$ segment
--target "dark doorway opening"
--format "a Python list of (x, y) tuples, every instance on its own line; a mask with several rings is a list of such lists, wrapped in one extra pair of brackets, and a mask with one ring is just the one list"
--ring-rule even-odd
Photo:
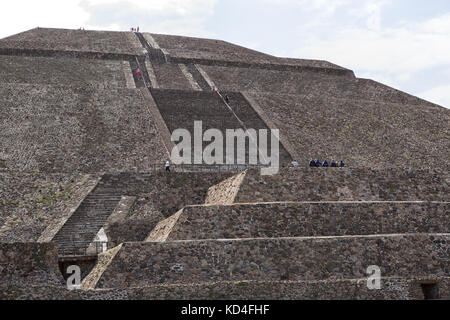
[(423, 283), (422, 282), (421, 287), (424, 297), (425, 300), (431, 300), (440, 299), (438, 283)]

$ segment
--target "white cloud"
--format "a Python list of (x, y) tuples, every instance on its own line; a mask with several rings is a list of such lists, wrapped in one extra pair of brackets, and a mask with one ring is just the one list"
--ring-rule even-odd
[(140, 30), (158, 33), (162, 33), (186, 35), (198, 35), (207, 36), (212, 34), (204, 26), (206, 19), (213, 14), (217, 0), (170, 0), (166, 1), (154, 0), (143, 1), (131, 0), (85, 0), (80, 3), (86, 11), (90, 13), (90, 17), (87, 22), (87, 29), (108, 24), (115, 23), (119, 26), (119, 30), (127, 30), (131, 27), (140, 26)]
[[(213, 13), (217, 0), (147, 0), (143, 1), (133, 0), (71, 0), (59, 1), (51, 0), (29, 1), (18, 0), (2, 3), (0, 14), (0, 38), (36, 27), (75, 28), (84, 27), (88, 29), (117, 30), (116, 31), (126, 30), (133, 25), (145, 25), (157, 29), (155, 32), (165, 30), (171, 32), (177, 32), (181, 34), (196, 33), (208, 34), (203, 27), (204, 20)], [(101, 17), (101, 21), (93, 18)], [(103, 9), (106, 13), (102, 14)]]
[(128, 7), (132, 6), (141, 10), (143, 10), (152, 15), (159, 14), (167, 14), (167, 13), (185, 16), (193, 15), (199, 12), (211, 14), (217, 0), (167, 0), (163, 1), (159, 0), (125, 0), (85, 0), (80, 2), (86, 7), (90, 7), (119, 4), (123, 6), (124, 10)]
[(24, 1), (16, 0), (14, 1), (6, 1), (2, 2), (2, 7), (0, 11), (0, 38), (1, 38), (39, 26), (43, 27), (76, 28), (80, 27), (88, 18), (88, 13), (83, 10), (79, 5), (80, 1), (76, 0), (58, 1), (51, 0), (29, 1)]
[[(236, 41), (241, 44), (285, 56), (327, 60), (354, 70), (357, 76), (373, 79), (413, 94), (420, 93), (433, 101), (448, 101), (450, 94), (448, 87), (450, 80), (450, 11), (423, 21), (417, 21), (412, 17), (405, 15), (388, 25), (383, 19), (385, 11), (393, 6), (394, 0), (263, 0), (263, 5), (270, 6), (275, 10), (279, 6), (294, 13), (295, 20), (277, 24), (277, 19), (284, 19), (270, 12), (270, 16), (260, 17), (252, 20), (252, 11), (245, 13), (249, 18), (247, 23), (267, 23), (268, 19), (273, 23), (274, 34), (290, 32), (290, 37), (283, 37), (276, 45), (269, 41), (262, 32), (246, 42)], [(217, 33), (223, 23), (219, 21), (207, 22), (213, 16), (219, 0), (53, 0), (27, 1), (4, 1), (0, 15), (0, 38), (36, 27), (78, 28), (110, 30), (129, 30), (130, 27), (139, 25), (141, 30), (150, 32), (219, 38), (224, 37)], [(240, 26), (239, 30), (245, 32), (246, 24), (242, 21), (234, 21), (230, 15), (229, 22)], [(222, 0), (221, 6), (233, 6), (237, 3)], [(261, 7), (261, 0), (253, 4)], [(289, 30), (277, 30), (285, 27), (289, 25)], [(226, 36), (228, 40), (233, 42), (233, 37)], [(298, 42), (297, 48), (291, 43)]]
[[(428, 87), (429, 83), (436, 85), (436, 81), (427, 81), (423, 77), (424, 73), (430, 78), (434, 77), (430, 70), (450, 68), (450, 13), (446, 13), (423, 22), (404, 22), (396, 26), (384, 27), (381, 22), (382, 14), (381, 8), (389, 2), (385, 1), (365, 2), (359, 6), (353, 7), (349, 12), (351, 16), (361, 18), (363, 23), (359, 25), (355, 23), (345, 24), (339, 24), (338, 20), (323, 22), (334, 27), (326, 27), (330, 32), (324, 37), (320, 34), (314, 33), (311, 27), (304, 31), (304, 37), (301, 46), (293, 51), (293, 55), (300, 58), (322, 59), (330, 61), (354, 70), (357, 76), (371, 78), (410, 93), (417, 94), (421, 91), (425, 91), (432, 101), (445, 101), (444, 96), (450, 97), (450, 90), (444, 91), (449, 88), (444, 84), (434, 90)], [(414, 91), (406, 89), (411, 82), (421, 74), (422, 85), (416, 81)], [(308, 18), (317, 23), (316, 15)], [(450, 77), (446, 76), (441, 80), (450, 79)]]

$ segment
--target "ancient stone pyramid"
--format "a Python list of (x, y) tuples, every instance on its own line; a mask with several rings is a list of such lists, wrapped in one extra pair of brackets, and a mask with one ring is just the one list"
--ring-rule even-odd
[[(148, 299), (394, 299), (448, 298), (450, 293), (449, 246), (449, 110), (371, 80), (358, 78), (352, 71), (325, 61), (279, 58), (222, 41), (147, 33), (92, 31), (37, 28), (0, 40), (0, 266), (0, 298), (61, 299), (81, 298)], [(202, 121), (204, 129), (280, 129), (279, 156), (282, 167), (277, 175), (265, 176), (249, 166), (219, 166), (209, 165), (175, 166), (170, 174), (162, 169), (174, 146), (170, 136), (178, 127), (193, 132), (194, 121)], [(82, 269), (82, 290), (66, 290), (67, 266), (76, 264)], [(310, 158), (345, 160), (346, 168), (308, 168)], [(381, 290), (368, 288), (369, 266), (380, 268)], [(230, 99), (228, 104), (213, 90), (217, 88)], [(289, 166), (294, 159), (300, 166)]]

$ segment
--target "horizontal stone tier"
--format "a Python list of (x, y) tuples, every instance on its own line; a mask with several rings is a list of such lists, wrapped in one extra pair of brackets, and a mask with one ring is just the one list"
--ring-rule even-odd
[(6, 38), (0, 41), (0, 47), (6, 48), (42, 49), (47, 50), (97, 52), (119, 54), (140, 55), (145, 52), (135, 34), (131, 32), (97, 31), (93, 30), (78, 30), (47, 28), (39, 28), (39, 27)]
[(264, 65), (285, 65), (297, 67), (311, 67), (319, 69), (324, 68), (351, 71), (329, 62), (321, 60), (301, 59), (281, 58), (224, 41), (213, 39), (209, 39), (159, 34), (142, 33), (143, 35), (154, 48), (162, 48), (169, 53), (172, 58), (181, 59), (193, 59), (208, 61), (218, 61), (226, 63), (232, 62), (236, 62)]
[(0, 139), (1, 158), (8, 169), (32, 171), (37, 169), (48, 172), (70, 172), (74, 171), (91, 172), (125, 171), (145, 167), (158, 162), (163, 163), (167, 157), (167, 152), (157, 130), (152, 116), (149, 112), (140, 92), (135, 89), (115, 88), (102, 89), (84, 84), (71, 87), (55, 85), (33, 84), (1, 84), (0, 89), (0, 96), (8, 98), (3, 102), (0, 117), (0, 125), (2, 132)]
[(95, 283), (91, 282), (91, 288), (120, 288), (166, 284), (198, 283), (220, 281), (236, 281), (255, 280), (276, 281), (283, 280), (300, 281), (354, 279), (365, 278), (368, 266), (376, 265), (380, 268), (382, 277), (396, 277), (408, 279), (431, 276), (448, 277), (450, 273), (449, 266), (449, 246), (450, 234), (416, 234), (412, 235), (391, 235), (299, 238), (181, 241), (138, 243), (124, 243), (108, 262), (97, 267), (102, 270), (96, 270), (96, 274), (102, 274)]
[(41, 57), (56, 57), (79, 58), (93, 59), (112, 60), (122, 60), (131, 61), (138, 57), (145, 57), (144, 54), (137, 55), (133, 54), (115, 53), (109, 53), (93, 51), (66, 51), (62, 50), (42, 49), (28, 49), (20, 48), (16, 48), (4, 47), (8, 45), (3, 40), (0, 44), (0, 55), (14, 55), (18, 56)]
[(58, 255), (56, 247), (53, 243), (0, 243), (0, 293), (5, 286), (18, 287), (22, 287), (36, 285), (60, 285), (64, 282), (58, 267)]
[(75, 290), (71, 291), (55, 286), (32, 286), (17, 288), (13, 290), (0, 292), (0, 299), (57, 300), (77, 300), (81, 299), (98, 300), (217, 300), (225, 299), (230, 300), (351, 300), (355, 299), (362, 300), (423, 300), (425, 296), (421, 284), (436, 284), (437, 299), (450, 299), (450, 278), (446, 277), (437, 278), (400, 279), (392, 278), (381, 278), (381, 290), (368, 290), (366, 278), (360, 279), (325, 281), (226, 281), (192, 284), (156, 285), (145, 287), (116, 289)]
[(126, 87), (126, 78), (127, 72), (131, 77), (131, 72), (121, 61), (111, 60), (85, 59), (61, 57), (33, 57), (0, 55), (0, 83), (26, 83), (45, 84), (64, 85), (72, 88), (78, 86), (89, 85), (101, 88), (109, 88)]
[[(222, 70), (216, 73), (207, 72), (221, 89), (229, 87), (235, 90), (247, 86), (250, 91), (244, 94), (252, 101), (252, 105), (261, 109), (297, 153), (296, 160), (303, 166), (307, 166), (312, 157), (322, 160), (344, 160), (347, 166), (381, 168), (390, 167), (409, 168), (450, 168), (446, 153), (447, 149), (441, 147), (448, 144), (448, 124), (450, 120), (449, 110), (369, 80), (360, 80), (346, 87), (344, 82), (336, 82), (336, 86), (324, 84), (304, 90), (302, 83), (306, 86), (313, 85), (315, 80), (300, 80), (299, 85), (295, 85), (296, 80), (285, 75), (273, 75), (278, 82), (266, 75), (248, 74), (249, 78), (236, 76), (237, 82), (228, 78), (218, 82), (217, 77), (229, 78), (233, 76)], [(266, 82), (270, 82), (262, 87), (258, 86)], [(284, 82), (285, 77), (290, 84)], [(280, 94), (288, 92), (296, 94)], [(354, 85), (360, 88), (355, 90)]]
[(438, 201), (449, 202), (449, 174), (443, 170), (411, 169), (397, 169), (393, 168), (381, 169), (351, 168), (302, 168), (281, 168), (277, 175), (263, 176), (256, 170), (248, 170), (233, 202), (237, 203), (278, 202), (327, 201)]
[(305, 203), (283, 203), (188, 206), (168, 219), (161, 221), (148, 237), (147, 241), (166, 241), (200, 239), (273, 238), (284, 237), (317, 236), (333, 236), (420, 233), (450, 233), (450, 203), (412, 202), (330, 202)]
[(324, 67), (298, 65), (294, 65), (279, 63), (254, 63), (239, 61), (198, 58), (189, 57), (168, 55), (168, 61), (172, 63), (195, 64), (199, 64), (208, 66), (229, 67), (233, 67), (255, 69), (261, 69), (281, 71), (290, 71), (294, 72), (299, 71), (308, 71), (330, 75), (343, 76), (351, 78), (355, 78), (354, 72), (350, 70)]
[[(290, 103), (281, 100), (280, 107), (284, 104), (289, 106), (293, 102), (302, 103), (305, 97), (298, 97), (299, 95), (323, 99), (327, 97), (336, 98), (344, 98), (354, 102), (358, 100), (369, 100), (379, 102), (388, 102), (401, 105), (410, 104), (419, 104), (432, 105), (431, 103), (406, 93), (372, 80), (343, 76), (337, 70), (329, 73), (322, 73), (312, 68), (293, 70), (288, 69), (284, 70), (257, 68), (253, 68), (249, 66), (223, 66), (211, 63), (203, 63), (197, 62), (220, 90), (237, 91), (251, 91), (258, 92), (262, 95), (266, 95), (268, 99), (281, 94), (288, 95), (295, 95)], [(318, 110), (314, 106), (310, 106), (310, 110), (305, 110), (303, 116), (316, 110), (324, 113), (323, 109)], [(291, 121), (298, 120), (297, 116), (291, 115)], [(283, 113), (289, 114), (289, 110), (283, 110)], [(279, 104), (274, 104), (274, 109), (278, 108)], [(344, 115), (350, 115), (346, 111)], [(354, 106), (349, 113), (353, 112)]]

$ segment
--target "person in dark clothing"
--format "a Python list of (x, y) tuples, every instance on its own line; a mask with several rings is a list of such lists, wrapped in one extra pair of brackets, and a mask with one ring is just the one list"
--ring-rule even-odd
[(322, 165), (322, 164), (318, 158), (315, 163), (316, 167), (321, 167)]
[(342, 161), (340, 161), (339, 167), (341, 167), (341, 168), (345, 166), (344, 162)]
[(229, 99), (228, 95), (225, 95), (225, 100), (228, 104), (229, 103)]
[(337, 163), (333, 160), (332, 159), (331, 166), (332, 167), (338, 167)]
[(316, 163), (314, 159), (312, 159), (309, 164), (310, 167), (315, 167), (316, 165)]
[(328, 167), (329, 165), (327, 161), (325, 160), (322, 166), (324, 167)]

